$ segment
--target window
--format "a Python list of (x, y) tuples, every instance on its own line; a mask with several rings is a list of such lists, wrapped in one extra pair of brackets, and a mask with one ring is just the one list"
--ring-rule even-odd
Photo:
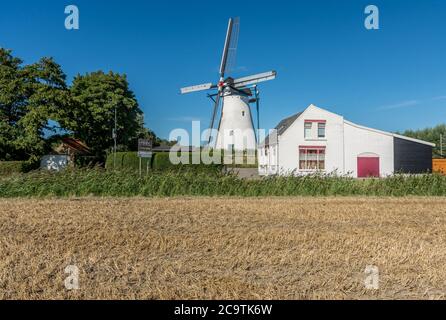
[(326, 134), (325, 132), (326, 124), (324, 123), (318, 123), (318, 138), (325, 138)]
[[(326, 136), (326, 121), (324, 120), (305, 120), (304, 126), (305, 130), (304, 135), (305, 139), (324, 139)], [(316, 131), (313, 127), (313, 123), (317, 125), (317, 133)]]
[(311, 134), (312, 124), (311, 122), (305, 122), (305, 126), (304, 135), (305, 138), (311, 138)]
[(300, 148), (299, 153), (299, 170), (325, 170), (325, 149), (321, 148)]
[(230, 130), (229, 134), (230, 136), (234, 136), (234, 130)]
[(242, 115), (244, 118), (245, 114), (245, 111), (242, 111)]

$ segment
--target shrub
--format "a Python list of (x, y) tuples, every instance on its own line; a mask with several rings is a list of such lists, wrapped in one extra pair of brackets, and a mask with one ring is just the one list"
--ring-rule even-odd
[(154, 155), (152, 166), (153, 170), (160, 171), (169, 171), (184, 172), (185, 169), (189, 172), (199, 172), (218, 173), (222, 171), (223, 165), (219, 164), (205, 164), (201, 162), (193, 164), (193, 160), (194, 156), (199, 160), (199, 153), (191, 153), (182, 153), (183, 159), (188, 161), (186, 163), (174, 164), (170, 161), (170, 157), (169, 153), (158, 153)]
[[(192, 167), (198, 170), (203, 171), (207, 170), (212, 171), (220, 170), (223, 165), (213, 164), (209, 165), (203, 164), (192, 164), (193, 153), (186, 153), (182, 155), (189, 159), (188, 164), (173, 164), (170, 160), (169, 153), (154, 153), (152, 159), (142, 158), (142, 168), (144, 172), (148, 163), (149, 168), (158, 171), (166, 171), (175, 170), (181, 167)], [(116, 155), (116, 170), (128, 170), (138, 172), (139, 170), (139, 160), (137, 152), (118, 152)], [(113, 153), (108, 155), (106, 162), (106, 169), (113, 169)]]
[(0, 175), (8, 175), (16, 173), (22, 173), (23, 171), (23, 167), (24, 161), (1, 161), (0, 164)]
[(0, 161), (0, 176), (2, 176), (20, 173), (26, 173), (39, 168), (39, 162), (35, 161)]
[[(137, 152), (116, 152), (116, 170), (127, 170), (137, 172), (139, 172), (139, 158)], [(106, 169), (110, 170), (114, 170), (114, 156), (112, 152), (107, 156), (106, 163)], [(149, 170), (152, 166), (151, 159), (147, 158), (142, 158), (142, 167), (143, 171), (146, 170), (147, 164), (149, 165)]]
[(155, 170), (164, 170), (172, 168), (176, 166), (172, 164), (169, 157), (169, 153), (156, 153), (154, 156), (152, 164), (152, 168)]

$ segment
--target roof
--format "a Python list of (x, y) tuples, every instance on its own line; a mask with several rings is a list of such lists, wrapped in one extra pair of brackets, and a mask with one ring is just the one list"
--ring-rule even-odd
[(64, 137), (66, 138), (62, 138), (62, 143), (67, 146), (71, 149), (78, 153), (83, 154), (90, 154), (91, 152), (90, 148), (84, 143), (81, 141), (80, 140), (68, 137)]
[(276, 139), (278, 135), (279, 136), (283, 134), (302, 114), (304, 112), (300, 112), (295, 114), (280, 121), (279, 123), (275, 128), (274, 137), (270, 137), (270, 134), (266, 137), (261, 145), (268, 145), (270, 144), (270, 140), (271, 138)]
[(428, 145), (432, 147), (433, 147), (437, 146), (433, 143), (405, 136), (376, 129), (371, 128), (356, 124), (346, 120), (344, 120), (344, 122), (352, 126), (362, 129), (382, 134), (392, 136), (392, 137), (401, 139), (417, 143)]
[[(266, 146), (270, 145), (270, 139), (277, 139), (277, 137), (283, 134), (305, 111), (302, 111), (284, 119), (275, 127), (275, 137), (271, 137), (268, 135), (260, 145), (262, 146)], [(344, 123), (363, 129), (383, 134), (392, 136), (392, 137), (406, 140), (435, 147), (435, 144), (425, 141), (404, 136), (367, 127), (353, 123), (344, 119)], [(310, 104), (310, 108), (312, 106), (327, 112), (330, 112)]]
[(282, 135), (295, 121), (303, 112), (300, 112), (282, 120), (275, 128), (277, 131), (278, 135)]

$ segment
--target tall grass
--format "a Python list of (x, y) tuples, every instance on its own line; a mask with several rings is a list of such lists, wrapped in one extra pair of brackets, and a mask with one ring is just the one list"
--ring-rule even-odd
[(271, 196), (350, 196), (354, 195), (375, 196), (446, 196), (446, 176), (436, 175), (415, 175), (409, 176), (397, 175), (383, 179), (369, 179), (361, 180), (345, 177), (326, 175), (319, 175), (299, 177), (276, 177), (257, 180), (246, 180), (240, 179), (233, 175), (226, 175), (216, 172), (186, 168), (179, 169), (162, 172), (152, 172), (141, 177), (136, 173), (128, 171), (107, 171), (99, 169), (71, 170), (58, 173), (36, 172), (0, 178), (0, 197), (6, 198), (15, 197), (41, 197), (54, 196), (59, 197), (82, 196), (122, 196), (127, 197), (134, 196), (159, 197), (182, 196), (237, 196), (248, 197)]

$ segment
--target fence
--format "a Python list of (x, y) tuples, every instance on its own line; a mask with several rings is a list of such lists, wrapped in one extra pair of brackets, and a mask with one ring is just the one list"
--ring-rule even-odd
[(446, 159), (433, 159), (433, 172), (436, 172), (441, 173), (446, 175)]

